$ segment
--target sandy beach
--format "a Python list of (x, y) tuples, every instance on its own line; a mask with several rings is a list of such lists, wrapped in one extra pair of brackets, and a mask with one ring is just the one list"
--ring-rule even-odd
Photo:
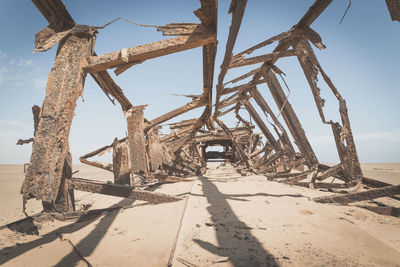
[[(218, 163), (211, 163), (206, 174), (191, 181), (154, 186), (151, 190), (182, 197), (181, 201), (171, 203), (152, 205), (145, 202), (76, 191), (77, 210), (88, 209), (97, 212), (66, 221), (50, 220), (35, 223), (38, 229), (38, 235), (23, 234), (4, 227), (0, 230), (0, 263), (4, 266), (114, 266), (120, 265), (139, 266), (190, 266), (393, 266), (400, 266), (400, 218), (382, 215), (357, 207), (357, 203), (345, 206), (316, 203), (311, 198), (332, 194), (326, 192), (269, 181), (263, 176), (242, 176), (230, 165), (222, 166)], [(19, 190), (23, 177), (23, 167), (19, 165), (0, 165), (2, 225), (24, 218)], [(365, 176), (394, 184), (400, 184), (400, 164), (362, 164)], [(112, 173), (94, 168), (79, 165), (74, 168), (80, 171), (74, 176), (106, 181), (112, 181)], [(28, 213), (31, 215), (41, 211), (41, 203), (32, 199), (28, 204)], [(382, 198), (373, 201), (400, 207), (398, 200)]]

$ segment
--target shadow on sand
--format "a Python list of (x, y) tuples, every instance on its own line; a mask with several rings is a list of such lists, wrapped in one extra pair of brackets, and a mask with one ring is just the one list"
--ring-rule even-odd
[(229, 261), (235, 266), (279, 266), (275, 259), (250, 232), (251, 228), (238, 218), (235, 214), (227, 201), (228, 196), (223, 194), (218, 190), (217, 186), (205, 177), (200, 177), (204, 194), (210, 204), (207, 209), (215, 226), (216, 235), (218, 242), (218, 246), (202, 240), (196, 239), (192, 240), (204, 249), (212, 253), (221, 257), (227, 257)]
[[(11, 247), (7, 247), (0, 250), (0, 266), (5, 263), (31, 250), (54, 241), (55, 240), (62, 238), (63, 234), (70, 234), (80, 230), (97, 220), (99, 217), (103, 216), (93, 230), (77, 244), (74, 244), (74, 247), (71, 252), (62, 259), (54, 266), (74, 266), (79, 261), (90, 255), (102, 240), (119, 213), (120, 209), (124, 207), (128, 207), (136, 200), (130, 199), (122, 199), (122, 200), (108, 208), (95, 210), (90, 210), (86, 213), (78, 218), (78, 220), (72, 223), (45, 234), (39, 238), (29, 242), (15, 245)], [(156, 185), (146, 189), (149, 191), (155, 191), (160, 185)], [(18, 229), (9, 229), (15, 231)]]

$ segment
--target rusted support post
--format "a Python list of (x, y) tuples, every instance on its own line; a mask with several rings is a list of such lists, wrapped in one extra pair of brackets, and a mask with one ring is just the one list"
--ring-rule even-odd
[(61, 181), (57, 197), (54, 204), (51, 202), (41, 201), (45, 212), (70, 212), (75, 211), (75, 205), (74, 190), (68, 187), (68, 182), (72, 177), (72, 156), (70, 152), (68, 152), (64, 162)]
[(273, 97), (279, 109), (282, 113), (282, 115), (294, 139), (296, 144), (305, 160), (306, 165), (310, 167), (319, 163), (312, 148), (308, 140), (300, 122), (289, 101), (286, 97), (278, 80), (272, 70), (270, 66), (264, 64), (261, 69), (261, 73), (266, 81)]
[(57, 197), (62, 178), (62, 173), (65, 159), (69, 151), (68, 138), (77, 100), (82, 93), (86, 75), (80, 64), (82, 59), (92, 54), (95, 37), (83, 31), (69, 35), (63, 39), (59, 46), (54, 64), (49, 76), (46, 89), (46, 97), (43, 103), (40, 114), (40, 118), (34, 141), (29, 167), (21, 191), (26, 199), (33, 198), (39, 199), (47, 202), (54, 203)]
[(137, 184), (142, 182), (141, 178), (137, 175), (147, 175), (148, 171), (147, 166), (146, 152), (146, 148), (144, 136), (144, 119), (143, 110), (147, 106), (144, 105), (140, 106), (134, 106), (129, 109), (125, 114), (126, 120), (127, 118), (128, 135), (129, 153), (130, 157), (132, 180), (132, 184)]
[(125, 184), (130, 185), (130, 173), (129, 158), (129, 154), (127, 142), (118, 142), (117, 138), (116, 138), (113, 144), (113, 163), (114, 183), (117, 184)]

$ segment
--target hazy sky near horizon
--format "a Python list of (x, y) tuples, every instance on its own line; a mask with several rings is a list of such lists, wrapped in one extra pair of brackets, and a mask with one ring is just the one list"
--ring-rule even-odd
[[(322, 66), (347, 102), (352, 128), (361, 162), (400, 162), (400, 82), (400, 22), (392, 22), (384, 0), (354, 0), (343, 22), (339, 22), (348, 4), (348, 0), (335, 0), (311, 27), (320, 34), (327, 49), (321, 51), (313, 47)], [(41, 106), (44, 99), (47, 77), (54, 61), (56, 47), (46, 52), (33, 54), (35, 33), (47, 26), (47, 22), (30, 1), (0, 0), (0, 7), (0, 130), (0, 164), (17, 164), (29, 162), (32, 145), (16, 146), (18, 138), (30, 138), (33, 134), (33, 123), (31, 108), (34, 104)], [(186, 103), (189, 99), (171, 94), (199, 94), (202, 90), (202, 60), (201, 47), (147, 61), (130, 69), (118, 77), (112, 75), (134, 105), (149, 104), (144, 113), (146, 118), (151, 119)], [(67, 9), (78, 24), (101, 26), (118, 17), (125, 17), (141, 24), (162, 25), (174, 22), (199, 22), (193, 13), (200, 5), (198, 0), (144, 1), (64, 0)], [(74, 163), (78, 163), (79, 156), (112, 142), (114, 138), (125, 136), (126, 122), (119, 106), (111, 103), (88, 74), (84, 91), (84, 101), (79, 99), (70, 135), (70, 144)], [(291, 28), (303, 15), (312, 4), (314, 0), (249, 0), (234, 51), (236, 53)], [(291, 91), (289, 99), (295, 110), (318, 157), (321, 162), (337, 162), (338, 158), (330, 127), (322, 124), (309, 87), (297, 59), (293, 57), (280, 60), (277, 64), (286, 74), (285, 78)], [(139, 27), (123, 21), (119, 21), (98, 32), (95, 51), (100, 54), (168, 38), (163, 36), (153, 28)], [(230, 1), (219, 0), (218, 45), (214, 81), (215, 85), (224, 53), (231, 17), (228, 13)], [(326, 86), (321, 83), (322, 95), (327, 101), (325, 109), (328, 119), (339, 120), (337, 104)], [(255, 67), (241, 68), (230, 71), (224, 80), (227, 81)], [(272, 106), (276, 106), (264, 85), (258, 87)], [(201, 113), (199, 109), (179, 117), (174, 121), (191, 118)], [(226, 118), (232, 127), (236, 121), (232, 118)], [(271, 50), (267, 48), (258, 53), (265, 53)]]

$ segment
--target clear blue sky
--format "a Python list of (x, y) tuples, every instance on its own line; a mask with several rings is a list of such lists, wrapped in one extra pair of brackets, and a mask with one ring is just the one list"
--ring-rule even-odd
[[(348, 0), (335, 0), (312, 26), (320, 34), (327, 49), (315, 52), (323, 67), (346, 100), (359, 155), (362, 162), (400, 162), (400, 92), (399, 88), (400, 66), (400, 23), (391, 21), (384, 0), (352, 0), (352, 6), (342, 24), (338, 24), (348, 4)], [(47, 76), (53, 63), (56, 49), (31, 55), (34, 47), (34, 34), (47, 26), (47, 22), (30, 1), (10, 0), (0, 0), (0, 7), (0, 148), (0, 163), (28, 163), (32, 145), (15, 146), (17, 139), (31, 137), (33, 130), (31, 107), (35, 104), (41, 105), (44, 98)], [(187, 51), (155, 59), (133, 67), (115, 79), (134, 105), (150, 104), (145, 111), (145, 115), (149, 120), (185, 103), (189, 100), (171, 94), (199, 94), (202, 89), (202, 75), (201, 48)], [(66, 7), (77, 23), (99, 26), (121, 16), (143, 24), (163, 25), (174, 22), (199, 22), (192, 12), (199, 7), (199, 0), (148, 1), (64, 0)], [(79, 100), (70, 135), (70, 142), (75, 164), (79, 156), (111, 142), (116, 137), (124, 137), (126, 129), (125, 121), (119, 106), (114, 107), (88, 75), (84, 92), (84, 102)], [(312, 0), (249, 0), (234, 52), (238, 52), (270, 37), (287, 30), (299, 20), (313, 2)], [(289, 58), (278, 62), (278, 66), (287, 74), (286, 79), (291, 89), (290, 99), (321, 162), (334, 162), (338, 160), (330, 128), (321, 123), (311, 92), (296, 58)], [(138, 45), (166, 38), (154, 29), (138, 27), (122, 21), (111, 25), (98, 34), (95, 51), (100, 54)], [(215, 81), (219, 71), (231, 18), (227, 13), (230, 1), (219, 0), (218, 40), (219, 44), (216, 62)], [(330, 95), (326, 87), (322, 86), (322, 94), (327, 100), (326, 113), (328, 118), (338, 118), (337, 104)], [(244, 68), (227, 73), (226, 81), (248, 70)], [(259, 86), (269, 103), (274, 106), (265, 86)], [(198, 115), (198, 110), (177, 118), (186, 119)], [(234, 120), (230, 118), (229, 122), (233, 126)]]

